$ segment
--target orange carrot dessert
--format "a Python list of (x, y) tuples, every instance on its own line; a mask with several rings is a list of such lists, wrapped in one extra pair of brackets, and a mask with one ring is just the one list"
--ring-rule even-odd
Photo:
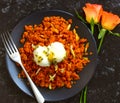
[[(79, 72), (81, 72), (86, 65), (90, 62), (89, 58), (87, 57), (89, 53), (88, 54), (89, 43), (87, 39), (85, 38), (81, 38), (78, 34), (76, 29), (79, 29), (79, 27), (75, 28), (71, 31), (72, 19), (66, 20), (62, 17), (58, 16), (51, 16), (49, 17), (44, 17), (43, 21), (40, 24), (36, 25), (25, 25), (25, 29), (21, 39), (20, 41), (23, 45), (23, 47), (19, 48), (20, 53), (23, 65), (32, 79), (35, 83), (38, 86), (47, 88), (52, 89), (63, 87), (71, 88), (75, 81), (80, 79)], [(24, 78), (26, 77), (23, 71), (21, 71), (20, 76)]]

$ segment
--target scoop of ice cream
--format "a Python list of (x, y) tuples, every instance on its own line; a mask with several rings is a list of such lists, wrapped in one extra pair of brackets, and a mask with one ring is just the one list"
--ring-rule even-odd
[(51, 60), (54, 62), (58, 63), (62, 61), (62, 59), (63, 61), (66, 56), (66, 51), (63, 44), (59, 42), (54, 42), (48, 46), (49, 50), (49, 57), (52, 57), (48, 59)]
[(46, 46), (37, 46), (37, 48), (35, 48), (34, 52), (33, 50), (34, 61), (35, 61), (37, 65), (42, 66), (50, 66), (50, 63), (48, 59), (47, 54), (48, 50)]
[(47, 46), (39, 46), (35, 47), (34, 52), (33, 50), (34, 61), (35, 61), (37, 65), (42, 66), (46, 67), (44, 66), (50, 66), (52, 64), (58, 63), (62, 61), (63, 61), (66, 56), (66, 51), (63, 44), (59, 42), (53, 42), (53, 43)]

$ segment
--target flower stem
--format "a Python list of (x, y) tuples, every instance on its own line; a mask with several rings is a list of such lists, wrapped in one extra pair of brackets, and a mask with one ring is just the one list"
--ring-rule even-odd
[(100, 39), (100, 41), (97, 51), (99, 53), (104, 39), (106, 31), (108, 30), (104, 29), (101, 29), (99, 35), (98, 34), (98, 39)]
[(78, 11), (74, 8), (76, 15), (78, 18), (79, 19), (84, 23), (87, 23), (82, 16), (79, 15)]
[[(97, 51), (99, 53), (104, 39), (106, 31), (108, 30), (104, 29), (101, 29), (99, 35), (98, 34), (98, 39), (100, 39), (100, 41)], [(87, 85), (82, 91), (80, 98), (80, 103), (87, 103)], [(92, 35), (94, 32), (94, 21), (93, 24), (91, 20), (91, 27)]]
[(87, 103), (87, 86), (82, 90), (80, 98), (80, 103)]
[(87, 85), (84, 90), (84, 103), (87, 103)]
[(91, 25), (91, 31), (93, 35), (94, 33), (94, 25)]
[(80, 96), (80, 103), (82, 103), (83, 99), (84, 89), (83, 89)]
[(90, 22), (90, 26), (92, 34), (94, 34), (94, 27), (95, 23), (94, 25), (94, 19), (92, 18)]

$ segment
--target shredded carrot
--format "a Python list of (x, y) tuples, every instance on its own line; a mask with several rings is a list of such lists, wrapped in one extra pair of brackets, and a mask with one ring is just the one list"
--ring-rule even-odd
[[(80, 79), (79, 72), (81, 72), (86, 65), (90, 62), (89, 58), (85, 55), (88, 51), (87, 51), (89, 47), (89, 43), (86, 38), (84, 38), (78, 37), (80, 38), (76, 40), (76, 36), (79, 36), (75, 34), (78, 31), (74, 32), (70, 28), (72, 24), (72, 19), (66, 20), (62, 17), (58, 16), (52, 16), (50, 17), (44, 17), (43, 22), (42, 20), (41, 24), (36, 25), (25, 25), (25, 29), (21, 39), (20, 38), (20, 42), (24, 45), (20, 48), (19, 49), (23, 65), (32, 79), (38, 86), (47, 88), (52, 89), (63, 87), (71, 88), (75, 81)], [(31, 46), (34, 45), (47, 46), (52, 43), (57, 41), (60, 42), (64, 45), (67, 55), (65, 59), (61, 62), (56, 65), (54, 65), (54, 64), (48, 67), (41, 67), (36, 64), (33, 60), (33, 52), (34, 48)], [(19, 76), (20, 77), (26, 77), (23, 71), (22, 70)], [(78, 25), (77, 28), (78, 29), (79, 29)], [(71, 51), (71, 47), (72, 45), (72, 49)]]

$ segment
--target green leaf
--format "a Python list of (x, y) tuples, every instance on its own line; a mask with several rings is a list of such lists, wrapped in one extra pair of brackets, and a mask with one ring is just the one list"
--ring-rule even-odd
[(109, 31), (109, 34), (113, 34), (111, 35), (116, 36), (120, 37), (120, 33), (114, 33), (111, 31)]
[(98, 35), (98, 39), (101, 39), (105, 34), (107, 30), (105, 29), (101, 29)]

